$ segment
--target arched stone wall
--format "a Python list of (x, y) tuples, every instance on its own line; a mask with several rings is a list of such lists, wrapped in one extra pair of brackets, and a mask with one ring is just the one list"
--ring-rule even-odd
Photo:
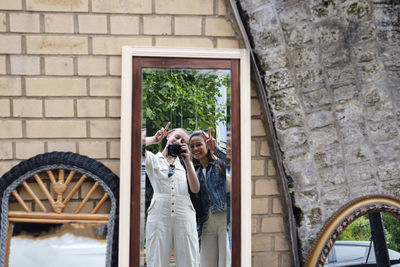
[(293, 187), (294, 204), (297, 208), (298, 222), (298, 233), (303, 260), (326, 220), (345, 203), (361, 196), (374, 193), (381, 193), (399, 198), (400, 150), (399, 126), (400, 116), (400, 5), (400, 1), (338, 0), (310, 0), (306, 1), (290, 0), (241, 0), (240, 2), (259, 62), (267, 91), (288, 181)]

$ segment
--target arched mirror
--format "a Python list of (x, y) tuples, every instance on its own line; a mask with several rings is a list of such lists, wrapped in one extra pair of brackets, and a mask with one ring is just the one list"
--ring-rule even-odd
[(391, 197), (383, 196), (369, 196), (355, 200), (341, 209), (327, 224), (319, 236), (313, 248), (308, 257), (307, 266), (311, 267), (318, 266), (334, 267), (339, 266), (378, 266), (400, 266), (400, 240), (399, 236), (400, 226), (400, 201)]
[[(130, 266), (196, 266), (200, 263), (209, 265), (208, 261), (212, 261), (221, 266), (239, 266), (248, 259), (250, 248), (243, 244), (243, 237), (248, 238), (250, 227), (248, 220), (251, 215), (242, 209), (243, 203), (248, 203), (250, 194), (243, 197), (248, 188), (249, 168), (242, 168), (250, 158), (242, 158), (248, 153), (249, 129), (244, 127), (249, 121), (243, 122), (243, 103), (250, 99), (245, 85), (248, 81), (246, 66), (246, 50), (210, 50), (125, 48), (123, 55), (123, 68), (127, 66), (123, 73), (121, 162), (122, 190), (129, 188), (129, 219), (121, 219), (121, 229), (129, 228), (128, 252), (119, 251), (121, 261), (127, 260)], [(123, 226), (124, 221), (129, 221), (129, 225)], [(121, 201), (121, 210), (126, 209)], [(121, 236), (121, 246), (125, 237)]]

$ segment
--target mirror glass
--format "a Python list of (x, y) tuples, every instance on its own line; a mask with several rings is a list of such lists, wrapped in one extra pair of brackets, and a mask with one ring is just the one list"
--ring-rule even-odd
[(106, 258), (107, 228), (105, 224), (90, 224), (78, 223), (56, 224), (24, 223), (12, 223), (12, 235), (10, 247), (9, 263), (8, 267), (24, 267), (28, 266), (37, 267), (51, 267), (55, 266), (60, 267), (81, 267), (94, 266), (98, 267), (105, 266)]
[(141, 239), (140, 266), (198, 266), (199, 261), (204, 266), (231, 266), (231, 193), (230, 173), (231, 145), (230, 139), (231, 127), (231, 70), (216, 69), (142, 68), (142, 135), (141, 210)]
[[(353, 221), (343, 232), (335, 243), (328, 256), (325, 267), (342, 266), (368, 266), (376, 266), (376, 259), (373, 241), (372, 243), (371, 229), (369, 215), (367, 214)], [(400, 219), (388, 213), (381, 213), (384, 229), (384, 233), (387, 245), (389, 258), (391, 266), (400, 266)]]

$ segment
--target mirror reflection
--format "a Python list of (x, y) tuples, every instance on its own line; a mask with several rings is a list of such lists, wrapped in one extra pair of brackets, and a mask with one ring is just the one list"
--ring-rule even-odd
[(142, 133), (142, 179), (141, 266), (161, 267), (166, 266), (188, 267), (193, 266), (222, 267), (231, 266), (231, 229), (230, 225), (231, 211), (230, 193), (231, 187), (230, 156), (231, 70), (178, 69), (144, 68), (142, 72), (142, 104), (143, 108)]

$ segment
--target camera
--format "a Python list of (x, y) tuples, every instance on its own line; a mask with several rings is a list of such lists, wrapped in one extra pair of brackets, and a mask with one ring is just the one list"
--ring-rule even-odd
[(167, 148), (167, 155), (170, 156), (176, 157), (180, 156), (182, 152), (181, 145), (175, 144), (169, 144)]

